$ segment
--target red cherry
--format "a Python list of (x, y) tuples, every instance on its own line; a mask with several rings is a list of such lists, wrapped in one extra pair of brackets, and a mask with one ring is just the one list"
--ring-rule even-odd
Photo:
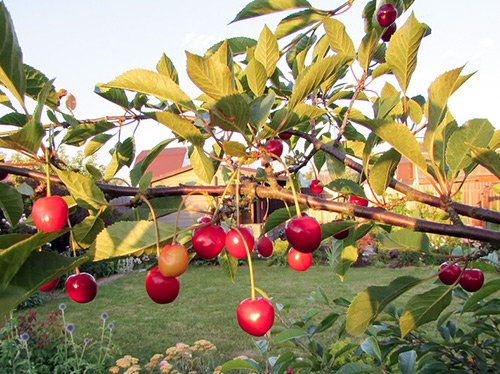
[(69, 297), (73, 300), (79, 303), (87, 303), (93, 300), (97, 293), (97, 284), (93, 276), (87, 273), (82, 272), (82, 273), (70, 275), (66, 280), (65, 285), (66, 292)]
[(267, 153), (275, 155), (276, 157), (280, 157), (283, 151), (283, 145), (281, 141), (277, 139), (272, 139), (265, 145), (265, 149)]
[(156, 303), (161, 304), (165, 304), (173, 302), (177, 297), (180, 289), (180, 285), (179, 280), (175, 277), (164, 277), (159, 271), (159, 267), (153, 267), (147, 274), (145, 280), (145, 285), (146, 291), (149, 297)]
[(162, 275), (166, 277), (177, 277), (184, 273), (187, 269), (189, 261), (189, 257), (187, 249), (184, 246), (175, 244), (177, 245), (165, 245), (162, 249), (160, 255), (158, 259), (158, 264), (159, 270)]
[(260, 254), (264, 257), (268, 257), (272, 255), (273, 251), (273, 243), (268, 237), (264, 236), (258, 240), (257, 245), (257, 249)]
[(459, 282), (463, 289), (470, 292), (475, 292), (479, 290), (482, 286), (484, 282), (484, 275), (482, 271), (478, 269), (466, 269), (463, 273), (461, 277)]
[(211, 222), (212, 218), (207, 216), (205, 216), (198, 219), (199, 224), (200, 223), (207, 223)]
[[(334, 235), (333, 235), (335, 239), (340, 240), (342, 240), (346, 238), (349, 234), (349, 229), (342, 231)], [(335, 219), (330, 222), (338, 222), (345, 221), (345, 219)]]
[(214, 258), (221, 252), (224, 247), (225, 243), (225, 237), (226, 235), (223, 228), (219, 226), (212, 225), (208, 225), (197, 229), (193, 233), (192, 244), (193, 248), (197, 254), (201, 257), (205, 259), (210, 259)]
[(40, 291), (47, 292), (53, 290), (57, 285), (59, 281), (59, 278), (57, 278), (39, 288)]
[(312, 262), (312, 253), (305, 253), (298, 251), (291, 247), (287, 255), (287, 262), (291, 268), (297, 271), (305, 271), (311, 266)]
[(368, 200), (364, 199), (364, 198), (352, 195), (348, 197), (348, 203), (351, 204), (363, 206), (367, 207), (368, 205)]
[(294, 217), (286, 224), (285, 231), (286, 237), (291, 246), (300, 252), (309, 253), (315, 251), (320, 245), (322, 236), (321, 231), (321, 227), (318, 222), (314, 218), (307, 216), (300, 217)]
[(46, 233), (59, 230), (65, 227), (68, 219), (68, 206), (64, 199), (59, 196), (49, 196), (38, 199), (34, 203), (32, 209), (32, 217), (35, 224), (38, 229)]
[(254, 249), (254, 238), (252, 233), (248, 228), (239, 226), (238, 229), (241, 233), (241, 234), (235, 229), (231, 229), (226, 235), (225, 241), (225, 245), (227, 250), (233, 257), (241, 259), (247, 257), (247, 253), (244, 242), (245, 242), (250, 252)]
[(455, 282), (460, 276), (462, 272), (461, 268), (458, 264), (454, 264), (449, 267), (445, 270), (441, 271), (443, 269), (445, 269), (449, 264), (450, 263), (446, 262), (440, 265), (439, 269), (440, 273), (439, 274), (439, 278), (443, 284), (448, 285), (455, 283)]
[(389, 26), (394, 23), (397, 17), (398, 13), (397, 9), (391, 4), (383, 4), (378, 10), (376, 14), (376, 19), (380, 26), (384, 28)]
[(310, 186), (311, 193), (318, 194), (322, 193), (324, 187), (322, 181), (317, 179), (315, 179), (311, 181)]
[(260, 297), (253, 300), (249, 298), (242, 301), (237, 308), (237, 319), (240, 326), (247, 333), (254, 336), (262, 336), (272, 327), (274, 320), (274, 308), (271, 302), (265, 298)]
[(395, 32), (397, 28), (396, 24), (394, 23), (388, 27), (386, 31), (382, 34), (381, 39), (386, 42), (389, 42), (392, 36)]
[(292, 134), (285, 132), (281, 132), (283, 133), (278, 134), (279, 138), (283, 140), (287, 140), (291, 138)]

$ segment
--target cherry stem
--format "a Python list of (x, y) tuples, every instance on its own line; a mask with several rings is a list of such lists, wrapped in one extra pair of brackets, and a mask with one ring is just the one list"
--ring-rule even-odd
[(240, 224), (240, 211), (239, 207), (241, 205), (239, 204), (240, 198), (240, 192), (239, 194), (240, 186), (240, 167), (238, 167), (236, 174), (236, 195), (235, 193), (236, 205), (237, 223), (236, 223), (238, 227)]
[(237, 231), (237, 232), (240, 236), (244, 245), (247, 255), (248, 262), (249, 268), (250, 279), (251, 293), (251, 300), (254, 301), (256, 300), (255, 280), (254, 278), (253, 263), (251, 257), (250, 250), (246, 241), (239, 227), (237, 226), (232, 228)]
[(46, 177), (46, 181), (47, 187), (46, 196), (49, 197), (51, 196), (51, 192), (50, 173), (50, 161), (49, 152), (47, 148), (45, 148), (45, 155), (46, 163), (45, 167)]
[[(70, 220), (68, 219), (68, 227), (71, 229), (70, 234), (70, 245), (74, 259), (75, 258), (77, 257), (76, 253), (74, 237)], [(80, 271), (77, 265), (75, 268), (75, 274), (78, 275), (80, 274)]]
[(237, 174), (238, 173), (233, 172), (233, 173), (226, 186), (215, 208), (215, 213), (218, 212), (224, 198), (228, 192), (228, 191), (231, 186), (231, 184), (235, 178)]
[[(140, 198), (147, 204), (153, 219), (154, 226), (155, 230), (156, 249), (157, 255), (158, 260), (160, 256), (160, 249), (159, 232), (157, 220), (157, 218), (153, 207), (149, 201), (144, 194), (140, 194)], [(174, 239), (175, 237), (175, 227), (174, 229)]]

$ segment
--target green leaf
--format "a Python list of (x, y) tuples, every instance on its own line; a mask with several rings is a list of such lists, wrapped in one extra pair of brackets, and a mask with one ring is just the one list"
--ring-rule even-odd
[[(296, 214), (296, 210), (295, 206), (291, 206), (288, 208), (281, 208), (274, 211), (269, 215), (264, 227), (266, 233), (295, 216)], [(305, 210), (308, 208), (305, 206), (301, 206), (301, 210)]]
[(289, 35), (306, 27), (325, 18), (326, 17), (313, 10), (307, 9), (290, 15), (281, 20), (276, 29), (275, 34), (276, 38), (279, 39)]
[(500, 279), (497, 279), (490, 281), (483, 285), (480, 290), (477, 291), (467, 300), (462, 309), (462, 313), (468, 312), (473, 310), (473, 307), (477, 305), (477, 304), (485, 299), (489, 296), (499, 291), (500, 291)]
[(245, 145), (235, 141), (228, 141), (223, 144), (223, 146), (224, 152), (228, 155), (232, 157), (243, 157), (247, 155), (246, 153), (246, 149)]
[(377, 372), (376, 368), (373, 367), (367, 364), (361, 363), (349, 363), (345, 365), (343, 365), (337, 372), (336, 370), (336, 374), (358, 374), (373, 373)]
[(15, 109), (10, 101), (9, 97), (2, 91), (0, 89), (0, 104), (1, 104), (7, 107), (12, 110), (16, 110)]
[(393, 176), (397, 166), (399, 163), (401, 158), (401, 154), (393, 148), (387, 151), (376, 161), (371, 170), (369, 175), (369, 179), (370, 185), (375, 193), (382, 196), (385, 192)]
[(116, 88), (110, 88), (95, 86), (94, 91), (95, 93), (109, 101), (118, 105), (125, 109), (130, 109), (131, 105), (124, 90)]
[(110, 139), (115, 135), (105, 134), (99, 134), (89, 141), (86, 146), (84, 150), (84, 157), (87, 157), (92, 155), (96, 152)]
[(0, 2), (0, 23), (2, 26), (0, 29), (0, 81), (12, 94), (24, 108), (24, 97), (26, 85), (24, 70), (22, 60), (22, 54), (10, 15), (3, 2)]
[(412, 231), (408, 229), (403, 228), (401, 229), (391, 231), (389, 235), (380, 234), (379, 239), (384, 247), (386, 249), (409, 250), (424, 252), (429, 252), (430, 241), (426, 233)]
[(218, 261), (221, 266), (221, 267), (224, 272), (228, 277), (232, 283), (235, 283), (234, 277), (235, 277), (238, 267), (238, 259), (237, 259), (230, 255), (228, 253), (225, 249), (224, 251), (219, 254), (218, 257)]
[(141, 177), (138, 183), (138, 188), (140, 192), (144, 192), (150, 187), (153, 175), (152, 171), (148, 172)]
[(330, 237), (343, 231), (348, 230), (356, 226), (357, 222), (356, 221), (348, 220), (343, 220), (345, 221), (329, 222), (331, 223), (322, 224), (321, 227), (322, 236), (322, 240), (324, 240)]
[(6, 249), (15, 244), (30, 237), (30, 235), (28, 234), (4, 234), (0, 236), (0, 250), (2, 250)]
[(23, 127), (27, 122), (27, 116), (24, 114), (23, 114), (15, 112), (7, 114), (0, 118), (0, 124), (11, 125), (19, 127)]
[(168, 139), (161, 142), (151, 149), (147, 154), (141, 161), (137, 162), (130, 172), (130, 178), (132, 186), (136, 186), (144, 173), (151, 164), (155, 159), (165, 148), (169, 144), (176, 139)]
[(18, 131), (10, 136), (0, 137), (0, 147), (11, 149), (19, 151), (24, 151), (30, 154), (35, 155), (41, 143), (41, 139), (42, 139), (45, 133), (43, 128), (41, 124), (33, 117), (29, 122)]
[(67, 232), (68, 232), (68, 228), (47, 233), (40, 232), (24, 240), (18, 242), (14, 244), (0, 253), (0, 285), (3, 287), (7, 286), (26, 260), (32, 251), (53, 240)]
[(451, 135), (447, 144), (446, 155), (446, 162), (449, 168), (449, 173), (453, 178), (457, 172), (468, 167), (472, 162), (470, 145), (477, 147), (486, 147), (488, 144), (494, 133), (494, 128), (487, 119), (474, 119), (467, 122)]
[(100, 86), (110, 88), (117, 88), (146, 94), (154, 96), (161, 100), (166, 100), (192, 110), (196, 110), (195, 106), (190, 99), (171, 78), (165, 75), (158, 73), (142, 69), (134, 69), (122, 74), (110, 83), (98, 85)]
[[(167, 196), (165, 197), (153, 198), (149, 200), (155, 212), (157, 218), (165, 216), (170, 214), (177, 213), (178, 209), (182, 202), (182, 196)], [(144, 220), (152, 220), (153, 218), (149, 209), (146, 204), (141, 204), (138, 209), (139, 219)]]
[(409, 333), (423, 324), (436, 320), (444, 309), (451, 303), (453, 287), (440, 286), (419, 295), (413, 296), (407, 304), (400, 320), (401, 337), (404, 338)]
[(225, 372), (231, 370), (250, 370), (255, 371), (258, 373), (260, 372), (260, 368), (256, 362), (250, 359), (234, 359), (223, 364), (221, 368), (221, 372)]
[(386, 61), (389, 67), (396, 77), (405, 95), (412, 75), (416, 66), (417, 54), (421, 41), (425, 35), (426, 31), (426, 25), (418, 22), (413, 13), (412, 13), (403, 26), (398, 29), (391, 38), (386, 53)]
[(356, 121), (375, 132), (375, 134), (390, 144), (400, 153), (421, 170), (427, 172), (427, 165), (417, 140), (412, 133), (404, 124), (390, 120), (382, 119), (371, 120), (367, 119), (365, 120), (356, 120)]
[(258, 127), (266, 122), (269, 116), (271, 110), (275, 102), (275, 95), (274, 91), (270, 91), (268, 95), (260, 97), (250, 104), (250, 122), (253, 126)]
[(96, 212), (103, 206), (108, 204), (103, 193), (95, 184), (91, 179), (77, 173), (70, 171), (66, 171), (55, 169), (58, 176), (65, 185), (73, 198), (78, 205), (86, 209)]
[(333, 56), (328, 57), (316, 62), (309, 66), (300, 73), (293, 88), (290, 100), (289, 108), (293, 108), (303, 100), (312, 92), (318, 88), (323, 83), (340, 70), (344, 65), (353, 60), (354, 56), (352, 55), (337, 54)]
[(399, 366), (401, 373), (402, 374), (414, 374), (416, 369), (416, 365), (417, 355), (416, 351), (412, 350), (399, 354), (398, 359)]
[(24, 204), (22, 199), (22, 195), (15, 189), (4, 183), (0, 183), (0, 207), (5, 217), (11, 226), (14, 227), (16, 226), (24, 211)]
[(82, 146), (89, 138), (101, 133), (103, 133), (116, 127), (113, 123), (105, 121), (99, 121), (92, 123), (83, 123), (74, 128), (70, 128), (65, 136), (62, 141), (69, 145), (78, 146)]
[(217, 60), (206, 57), (202, 57), (186, 52), (187, 56), (187, 71), (191, 81), (206, 94), (212, 98), (218, 100), (225, 96), (231, 95), (237, 93), (232, 72), (228, 65)]
[[(99, 261), (118, 257), (131, 256), (139, 256), (143, 254), (147, 254), (156, 253), (156, 239), (154, 222), (149, 221), (122, 221), (107, 227), (98, 234), (96, 241), (96, 246), (93, 261)], [(174, 226), (161, 222), (157, 222), (158, 226), (160, 243), (160, 248), (171, 240), (174, 230)]]
[(178, 73), (169, 57), (167, 57), (166, 54), (163, 54), (156, 66), (157, 71), (161, 74), (167, 76), (173, 81), (177, 84), (179, 84)]
[(279, 59), (280, 55), (277, 39), (268, 27), (265, 25), (259, 37), (257, 45), (255, 51), (254, 58), (261, 63), (264, 67), (266, 71), (267, 77), (270, 77), (274, 72), (276, 68), (276, 65)]
[(358, 250), (356, 246), (350, 243), (343, 243), (343, 241), (339, 241), (337, 245), (333, 249), (331, 259), (330, 259), (333, 270), (339, 277), (343, 283), (345, 275), (350, 268), (357, 260), (359, 255)]
[(247, 81), (249, 86), (251, 90), (256, 96), (260, 96), (264, 94), (266, 86), (267, 76), (266, 70), (263, 64), (259, 62), (256, 58), (252, 58), (248, 64), (245, 71), (247, 77)]
[(73, 227), (72, 232), (74, 241), (78, 248), (76, 249), (88, 249), (94, 242), (98, 234), (104, 229), (105, 225), (103, 220), (97, 216), (88, 216), (82, 221)]
[(364, 352), (373, 357), (378, 361), (382, 361), (382, 354), (380, 348), (376, 339), (374, 336), (370, 336), (361, 343), (360, 347)]
[(324, 27), (328, 37), (330, 48), (338, 54), (342, 54), (348, 56), (352, 56), (356, 55), (353, 43), (351, 39), (345, 30), (345, 25), (341, 22), (333, 18), (326, 18), (324, 21)]
[(472, 160), (482, 165), (499, 178), (500, 178), (500, 155), (494, 151), (486, 148), (476, 147), (472, 145), (467, 143), (472, 151), (473, 155)]
[(363, 37), (361, 44), (358, 51), (358, 60), (360, 64), (364, 71), (368, 71), (371, 62), (374, 54), (379, 47), (380, 35), (381, 37), (379, 30), (373, 29)]
[(202, 147), (195, 146), (192, 152), (189, 157), (192, 165), (193, 169), (198, 177), (205, 183), (210, 184), (217, 170), (213, 163), (209, 158), (204, 152)]
[[(38, 97), (49, 80), (45, 75), (36, 69), (28, 65), (25, 64), (23, 65), (26, 82), (26, 90), (25, 94), (35, 100), (38, 100)], [(45, 104), (51, 108), (56, 109), (59, 103), (59, 97), (52, 83), (49, 83), (48, 93), (47, 98)]]
[(275, 12), (298, 8), (310, 8), (311, 6), (308, 1), (304, 0), (254, 0), (246, 5), (245, 8), (240, 11), (235, 18), (231, 23), (241, 20), (255, 17)]
[(219, 127), (227, 131), (235, 131), (244, 135), (247, 124), (250, 118), (250, 107), (242, 94), (233, 94), (235, 95), (226, 96), (217, 101), (210, 111), (212, 120), (211, 125)]
[(196, 146), (200, 146), (204, 144), (204, 138), (199, 129), (189, 121), (185, 119), (178, 115), (174, 114), (170, 112), (154, 112), (147, 115), (156, 120), (170, 129), (175, 133), (181, 136)]
[(423, 281), (419, 279), (408, 275), (394, 279), (388, 286), (370, 286), (358, 293), (351, 303), (349, 307), (346, 319), (346, 331), (350, 334), (356, 336), (361, 335), (385, 308), (387, 305), (407, 291)]
[(330, 189), (337, 192), (348, 195), (353, 195), (361, 197), (366, 198), (366, 195), (363, 189), (360, 185), (353, 181), (348, 179), (338, 178), (329, 183), (327, 186)]
[(280, 110), (273, 116), (272, 120), (264, 130), (261, 136), (265, 138), (269, 137), (280, 125), (284, 119), (284, 124), (280, 128), (280, 132), (282, 132), (299, 125), (300, 124), (318, 118), (327, 112), (323, 109), (312, 105), (298, 103), (291, 112), (284, 108)]
[(215, 53), (219, 49), (222, 44), (226, 42), (230, 48), (233, 55), (234, 56), (240, 55), (246, 53), (248, 49), (250, 49), (256, 46), (257, 42), (256, 40), (251, 38), (245, 37), (233, 37), (217, 43), (208, 49), (206, 53), (205, 52), (205, 57), (209, 57)]
[(303, 330), (297, 329), (289, 329), (282, 331), (275, 336), (274, 339), (274, 344), (277, 345), (290, 340), (299, 338), (308, 335), (306, 334), (308, 333)]

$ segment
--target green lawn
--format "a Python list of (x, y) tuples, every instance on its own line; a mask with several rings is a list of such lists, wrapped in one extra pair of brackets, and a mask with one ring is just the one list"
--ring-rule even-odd
[[(109, 321), (114, 322), (113, 339), (124, 354), (130, 354), (143, 360), (148, 360), (154, 353), (163, 353), (169, 347), (179, 342), (190, 344), (199, 339), (206, 339), (215, 344), (220, 352), (225, 352), (227, 359), (242, 354), (254, 356), (256, 351), (252, 338), (240, 329), (236, 320), (236, 308), (240, 301), (250, 296), (248, 267), (240, 267), (236, 276), (236, 283), (231, 283), (219, 267), (196, 267), (192, 266), (180, 277), (181, 291), (175, 302), (168, 305), (157, 305), (148, 298), (144, 288), (145, 272), (132, 273), (100, 285), (96, 299), (89, 304), (77, 304), (65, 296), (48, 302), (36, 309), (44, 316), (48, 311), (56, 309), (61, 302), (67, 303), (66, 320), (76, 326), (75, 334), (89, 333), (96, 337), (102, 324), (101, 313), (106, 311), (109, 315)], [(269, 267), (263, 262), (257, 262), (255, 268), (256, 286), (266, 292), (276, 302), (291, 305), (289, 316), (298, 318), (311, 307), (311, 302), (307, 300), (311, 292), (320, 284), (330, 298), (343, 297), (350, 300), (367, 285), (385, 285), (398, 276), (409, 275), (424, 278), (436, 271), (432, 268), (412, 268), (396, 269), (367, 267), (350, 269), (343, 284), (328, 266), (314, 267), (305, 272), (297, 272), (289, 268)], [(411, 295), (404, 295), (396, 304), (401, 306)], [(420, 286), (419, 291), (432, 287), (432, 281)]]

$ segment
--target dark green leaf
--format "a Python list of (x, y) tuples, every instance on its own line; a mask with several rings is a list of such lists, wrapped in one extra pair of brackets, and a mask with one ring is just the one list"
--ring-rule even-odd
[(477, 304), (489, 296), (499, 291), (500, 291), (500, 279), (496, 279), (488, 282), (482, 286), (480, 290), (476, 291), (467, 301), (464, 305), (462, 309), (462, 313), (471, 311)]
[(380, 234), (379, 239), (384, 247), (386, 249), (409, 250), (413, 250), (423, 252), (428, 252), (430, 244), (428, 236), (425, 233), (412, 231), (408, 229), (403, 228), (401, 229), (391, 231), (389, 235)]
[(500, 155), (494, 151), (485, 148), (475, 147), (470, 144), (466, 144), (471, 148), (473, 155), (473, 161), (479, 163), (490, 171), (500, 179)]
[(100, 231), (104, 229), (105, 225), (103, 220), (97, 216), (88, 216), (81, 222), (74, 226), (72, 230), (73, 234), (73, 238), (78, 249), (86, 249), (90, 247), (94, 242), (96, 238)]
[(240, 11), (235, 18), (231, 23), (241, 20), (255, 17), (271, 13), (286, 10), (298, 8), (310, 8), (311, 6), (308, 1), (304, 0), (254, 0), (246, 5), (245, 8)]
[[(150, 202), (155, 212), (157, 218), (172, 214), (177, 212), (182, 202), (182, 196), (165, 196), (167, 197), (151, 198)], [(146, 220), (152, 220), (153, 218), (147, 205), (143, 204), (138, 207), (139, 219)]]
[(235, 131), (244, 134), (248, 123), (250, 119), (250, 107), (242, 94), (233, 94), (235, 95), (226, 96), (217, 101), (210, 111), (212, 120), (211, 125), (219, 127), (227, 131)]
[(270, 111), (275, 101), (275, 95), (274, 91), (270, 91), (268, 95), (260, 97), (250, 104), (250, 122), (254, 127), (258, 127), (264, 123), (265, 123), (269, 116)]
[(234, 56), (240, 55), (246, 53), (248, 49), (254, 47), (258, 42), (254, 39), (246, 37), (233, 37), (235, 38), (230, 38), (215, 44), (206, 51), (205, 57), (209, 57), (217, 51), (223, 43), (227, 41), (233, 55)]
[(98, 134), (103, 133), (116, 127), (113, 123), (105, 121), (100, 121), (92, 123), (83, 123), (74, 128), (70, 128), (67, 133), (63, 139), (63, 142), (69, 145), (80, 146), (84, 144), (89, 138)]
[(120, 106), (125, 109), (130, 109), (131, 107), (130, 103), (124, 90), (116, 88), (108, 88), (96, 86), (94, 90), (95, 93), (111, 102), (116, 104)]
[(161, 142), (151, 149), (143, 159), (136, 163), (130, 172), (130, 178), (132, 186), (136, 186), (139, 181), (144, 173), (151, 164), (156, 158), (164, 149), (167, 145), (171, 143), (174, 139), (168, 139)]
[(362, 187), (358, 184), (351, 180), (346, 179), (338, 178), (329, 183), (327, 186), (330, 189), (337, 192), (348, 195), (353, 195), (361, 197), (366, 198), (366, 195)]
[(4, 234), (0, 236), (0, 250), (2, 250), (7, 248), (23, 240), (24, 240), (31, 236), (28, 234)]
[(290, 340), (299, 338), (304, 336), (308, 334), (305, 331), (297, 329), (288, 329), (283, 331), (282, 331), (275, 336), (274, 339), (274, 344), (276, 344), (277, 345)]
[(0, 118), (0, 124), (11, 125), (20, 127), (24, 126), (27, 122), (27, 116), (24, 114), (23, 114), (15, 112), (7, 114)]
[(401, 374), (414, 374), (416, 369), (416, 365), (417, 355), (416, 351), (412, 350), (401, 353), (398, 357), (399, 367), (401, 371)]
[[(26, 96), (28, 96), (35, 100), (38, 100), (38, 96), (42, 91), (44, 87), (50, 80), (42, 73), (31, 66), (24, 64), (24, 70), (26, 81)], [(56, 109), (59, 103), (59, 97), (52, 83), (48, 83), (50, 84), (45, 104), (51, 108)]]
[(100, 134), (98, 135), (97, 135), (92, 139), (88, 142), (84, 150), (84, 157), (87, 157), (92, 155), (96, 152), (110, 139), (115, 135), (105, 134)]
[(332, 222), (324, 224), (321, 225), (322, 239), (323, 240), (334, 235), (346, 230), (348, 230), (356, 226), (357, 222), (349, 220), (343, 220), (345, 221)]
[(234, 278), (236, 274), (238, 267), (238, 259), (237, 259), (230, 255), (228, 253), (225, 249), (224, 251), (219, 254), (218, 257), (219, 264), (221, 265), (222, 269), (224, 272), (228, 277), (232, 283), (235, 283)]
[(4, 183), (0, 183), (0, 207), (5, 217), (11, 226), (14, 227), (16, 226), (24, 211), (24, 206), (21, 194), (15, 189)]
[[(296, 210), (295, 206), (292, 206), (288, 208), (281, 208), (274, 211), (270, 214), (266, 222), (264, 227), (266, 233), (276, 227), (285, 222), (296, 215)], [(305, 206), (301, 206), (301, 210), (305, 210), (308, 208)]]
[(337, 374), (358, 374), (373, 373), (377, 372), (377, 369), (367, 364), (361, 363), (349, 363), (347, 364), (342, 366), (336, 373)]
[(374, 336), (370, 336), (362, 343), (361, 343), (360, 347), (364, 352), (373, 357), (378, 361), (382, 361), (382, 354), (380, 348), (376, 339)]
[(138, 188), (140, 192), (145, 192), (151, 185), (153, 174), (152, 172), (147, 172), (141, 177), (138, 183)]

